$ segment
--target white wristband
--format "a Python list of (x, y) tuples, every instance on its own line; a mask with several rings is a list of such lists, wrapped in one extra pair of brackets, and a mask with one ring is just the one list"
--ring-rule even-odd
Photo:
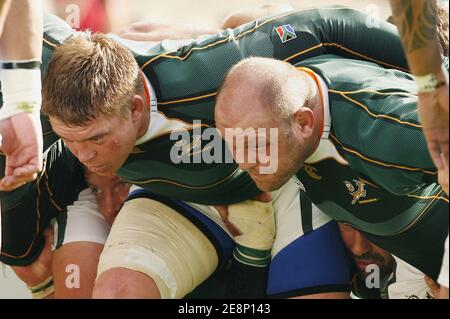
[(448, 77), (448, 73), (445, 67), (443, 65), (442, 68), (442, 72), (444, 75), (444, 79), (439, 79), (436, 74), (429, 74), (422, 76), (414, 76), (415, 81), (417, 85), (417, 89), (418, 93), (429, 93), (433, 92), (442, 86), (446, 84), (448, 84), (449, 80)]
[(32, 287), (28, 287), (30, 290), (32, 295), (32, 299), (43, 299), (47, 297), (55, 292), (54, 282), (53, 281), (53, 277), (51, 276), (45, 280), (41, 283), (37, 285)]
[(0, 71), (1, 88), (3, 99), (3, 105), (0, 110), (0, 120), (7, 119), (19, 113), (33, 113), (39, 116), (42, 99), (41, 94), (41, 71), (38, 69), (4, 69)]

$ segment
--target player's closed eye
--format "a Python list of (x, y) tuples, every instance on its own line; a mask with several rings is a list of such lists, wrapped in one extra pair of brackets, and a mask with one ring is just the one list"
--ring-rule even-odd
[(98, 137), (92, 138), (90, 141), (95, 144), (101, 144), (104, 140), (104, 136), (100, 136)]
[(100, 188), (90, 187), (93, 194), (97, 196), (98, 195), (99, 195), (103, 192)]

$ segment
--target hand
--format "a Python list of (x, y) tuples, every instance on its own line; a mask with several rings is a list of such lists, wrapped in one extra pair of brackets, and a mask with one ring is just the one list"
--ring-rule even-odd
[(274, 210), (272, 204), (258, 201), (247, 201), (240, 203), (231, 205), (228, 207), (229, 213), (228, 218), (231, 223), (239, 230), (240, 234), (234, 238), (236, 243), (245, 247), (258, 250), (271, 250), (275, 237), (275, 223)]
[(441, 186), (448, 197), (449, 195), (449, 175), (448, 162), (445, 161), (442, 154), (441, 155), (442, 160), (444, 167), (444, 169), (439, 170), (438, 173), (438, 181)]
[[(430, 93), (420, 93), (418, 105), (419, 115), (430, 154), (438, 170), (444, 169), (443, 161), (441, 157), (442, 152), (444, 159), (448, 166), (449, 158), (449, 91), (448, 80), (447, 84), (441, 87), (434, 92)], [(444, 79), (445, 75), (441, 74), (440, 76)]]
[(21, 113), (7, 119), (0, 121), (0, 133), (1, 137), (0, 148), (6, 157), (5, 175), (0, 182), (0, 191), (11, 191), (37, 178), (37, 174), (42, 170), (43, 162), (43, 142), (40, 118), (31, 114)]
[(436, 298), (437, 298), (440, 296), (440, 292), (441, 288), (439, 284), (427, 276), (425, 276), (425, 281), (428, 287), (431, 291), (432, 295)]
[(234, 256), (239, 262), (259, 267), (263, 266), (267, 266), (270, 261), (272, 248), (276, 233), (274, 211), (271, 201), (271, 195), (268, 193), (262, 193), (255, 198), (255, 200), (251, 200), (227, 206), (216, 206), (229, 230), (233, 234), (236, 245), (234, 252)]
[[(227, 228), (233, 236), (237, 236), (242, 234), (241, 233), (235, 225), (229, 221), (229, 214), (228, 205), (217, 205), (219, 206), (215, 206), (215, 207), (219, 213)], [(255, 197), (253, 200), (255, 201), (259, 201), (264, 203), (268, 203), (272, 200), (271, 195), (270, 193), (264, 192)]]

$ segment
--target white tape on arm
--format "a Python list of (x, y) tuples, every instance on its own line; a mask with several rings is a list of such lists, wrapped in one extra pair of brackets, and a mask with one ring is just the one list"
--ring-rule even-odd
[(31, 113), (39, 115), (42, 100), (41, 93), (41, 73), (40, 69), (4, 69), (0, 71), (1, 88), (3, 99), (3, 105), (0, 110), (0, 120), (7, 119), (19, 113)]

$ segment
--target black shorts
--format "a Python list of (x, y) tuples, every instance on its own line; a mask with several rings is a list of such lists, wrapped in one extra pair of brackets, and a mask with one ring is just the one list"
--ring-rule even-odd
[[(57, 140), (47, 148), (44, 154), (44, 169), (36, 181), (30, 183), (12, 192), (0, 192), (1, 208), (1, 250), (0, 261), (11, 266), (25, 266), (33, 262), (41, 253), (44, 243), (43, 231), (49, 226), (52, 219), (62, 212), (77, 199), (79, 192), (86, 187), (82, 166), (69, 150), (65, 146), (61, 140)], [(4, 173), (5, 158), (2, 154), (0, 158), (0, 171)]]

